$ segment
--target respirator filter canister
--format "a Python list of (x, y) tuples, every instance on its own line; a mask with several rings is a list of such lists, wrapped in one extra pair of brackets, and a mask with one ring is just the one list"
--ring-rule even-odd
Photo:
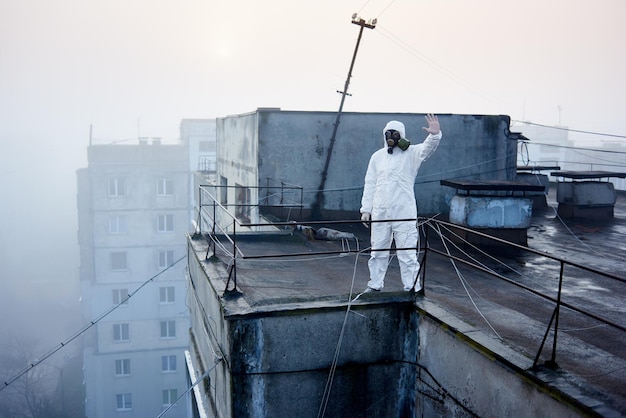
[(385, 136), (386, 142), (388, 146), (388, 153), (393, 153), (393, 147), (397, 146), (403, 151), (409, 148), (410, 142), (406, 139), (401, 137), (399, 132), (395, 130), (389, 130), (385, 132)]

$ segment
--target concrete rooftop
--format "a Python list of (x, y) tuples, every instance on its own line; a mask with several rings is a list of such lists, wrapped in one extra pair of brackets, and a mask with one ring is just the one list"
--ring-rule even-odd
[[(242, 293), (224, 298), (225, 316), (233, 316), (301, 308), (345, 305), (365, 289), (368, 280), (367, 253), (323, 254), (346, 251), (341, 242), (309, 239), (302, 232), (289, 229), (279, 233), (245, 236), (237, 235), (237, 244), (246, 258), (237, 260), (237, 289)], [(554, 309), (554, 304), (496, 278), (451, 262), (443, 257), (430, 253), (425, 264), (425, 295), (414, 295), (402, 291), (397, 260), (392, 260), (383, 291), (361, 295), (354, 304), (376, 304), (415, 301), (418, 307), (437, 307), (461, 320), (474, 331), (510, 348), (527, 359), (519, 366), (528, 370), (532, 365)], [(626, 333), (562, 307), (555, 361), (564, 372), (553, 383), (573, 392), (576, 397), (610, 417), (626, 413), (626, 356), (623, 348), (626, 342)], [(535, 209), (528, 235), (528, 247), (548, 254), (626, 278), (626, 195), (620, 193), (615, 209), (615, 217), (601, 222), (584, 220), (561, 220), (556, 214), (556, 200), (551, 186), (547, 209)], [(564, 267), (563, 301), (590, 311), (622, 326), (626, 326), (626, 284), (571, 267)], [(487, 251), (494, 259), (468, 246), (454, 247), (447, 242), (448, 249), (456, 254), (467, 251), (487, 267), (518, 282), (555, 297), (558, 286), (560, 263), (537, 255), (517, 252)], [(348, 242), (352, 251), (369, 247), (368, 230), (359, 223), (328, 225), (334, 229), (354, 234), (359, 240)], [(447, 251), (435, 229), (430, 228), (428, 242), (434, 248)], [(540, 357), (540, 364), (549, 359), (552, 352), (551, 333)], [(539, 367), (537, 376), (554, 381), (555, 374)], [(195, 240), (197, 252), (206, 251), (206, 242)], [(220, 249), (215, 255), (226, 264), (229, 260)], [(275, 254), (282, 257), (253, 258)]]

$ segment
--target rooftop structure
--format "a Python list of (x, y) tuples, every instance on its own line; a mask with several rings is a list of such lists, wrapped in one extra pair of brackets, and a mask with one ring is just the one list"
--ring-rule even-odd
[[(403, 120), (410, 128), (421, 123), (421, 115), (346, 114), (329, 165), (323, 165), (328, 152), (324, 138), (333, 115), (317, 112), (282, 112), (277, 109), (261, 109), (251, 113), (217, 120), (218, 163), (216, 184), (198, 181), (197, 231), (188, 239), (189, 301), (192, 321), (190, 350), (187, 357), (190, 379), (194, 384), (194, 404), (200, 416), (288, 416), (305, 413), (321, 416), (362, 415), (385, 416), (505, 416), (578, 416), (582, 414), (618, 417), (624, 409), (624, 394), (617, 382), (623, 381), (624, 358), (621, 352), (625, 328), (618, 312), (624, 305), (624, 278), (615, 271), (623, 262), (623, 254), (605, 261), (595, 255), (579, 265), (589, 252), (586, 247), (553, 255), (575, 226), (561, 221), (556, 211), (533, 211), (529, 198), (506, 206), (502, 226), (509, 228), (508, 210), (524, 210), (524, 243), (505, 253), (502, 239), (468, 240), (477, 230), (447, 222), (454, 191), (438, 183), (486, 184), (495, 198), (517, 185), (515, 145), (523, 137), (509, 131), (507, 116), (440, 115), (444, 137), (434, 157), (425, 164), (416, 185), (421, 231), (420, 251), (424, 296), (402, 291), (397, 263), (392, 261), (383, 292), (363, 294), (368, 278), (369, 231), (357, 220), (362, 181), (369, 155), (380, 146), (377, 131), (389, 119)], [(617, 215), (615, 221), (597, 228), (603, 232), (597, 245), (621, 245), (622, 226)], [(316, 205), (318, 178), (327, 174), (323, 220), (311, 221), (307, 209)], [(524, 185), (524, 192), (544, 193), (546, 186)], [(482, 203), (489, 204), (492, 198), (481, 191)], [(603, 360), (589, 361), (590, 351)], [(494, 185), (506, 185), (505, 190), (492, 190)]]
[(230, 229), (211, 224), (217, 211), (229, 211), (217, 202), (218, 191), (206, 188), (203, 229), (189, 239), (189, 303), (192, 319), (192, 344), (187, 358), (191, 381), (196, 383), (193, 400), (201, 416), (275, 416), (307, 413), (320, 415), (431, 416), (440, 415), (515, 416), (621, 416), (626, 409), (626, 394), (621, 383), (626, 379), (626, 360), (622, 352), (626, 328), (622, 317), (626, 280), (621, 272), (626, 251), (621, 238), (626, 230), (626, 208), (622, 198), (616, 206), (616, 216), (610, 224), (579, 220), (569, 224), (556, 214), (554, 192), (549, 195), (549, 209), (534, 213), (529, 233), (529, 251), (520, 245), (504, 252), (500, 242), (486, 250), (461, 241), (444, 217), (420, 218), (424, 295), (402, 292), (397, 262), (391, 264), (383, 292), (362, 294), (367, 282), (368, 230), (358, 221), (248, 223), (237, 221), (236, 208), (230, 212)]
[[(421, 143), (426, 136), (421, 128), (426, 125), (423, 114), (403, 113), (367, 113), (345, 112), (342, 116), (334, 147), (330, 150), (329, 139), (337, 114), (333, 112), (310, 112), (284, 111), (272, 108), (217, 119), (217, 165), (216, 182), (228, 196), (223, 196), (229, 204), (244, 205), (248, 202), (262, 202), (267, 197), (257, 195), (265, 186), (296, 185), (302, 189), (303, 216), (307, 216), (311, 207), (320, 205), (327, 215), (359, 210), (364, 177), (371, 154), (384, 146), (383, 128), (390, 119), (405, 123), (407, 138), (413, 143)], [(420, 213), (446, 213), (454, 191), (439, 186), (439, 180), (447, 178), (471, 178), (479, 180), (514, 180), (516, 173), (516, 149), (518, 136), (509, 131), (510, 117), (503, 115), (467, 115), (447, 114), (439, 116), (443, 137), (437, 150), (420, 168), (416, 197)], [(322, 202), (318, 202), (320, 182), (325, 178)], [(325, 163), (330, 152), (329, 164)]]

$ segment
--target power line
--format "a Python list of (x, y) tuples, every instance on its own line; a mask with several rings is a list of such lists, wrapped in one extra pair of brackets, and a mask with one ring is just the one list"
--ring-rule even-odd
[(346, 96), (348, 95), (348, 89), (357, 54), (364, 28), (374, 29), (376, 25), (376, 19), (366, 21), (360, 17), (355, 12), (352, 17), (352, 23), (360, 27), (358, 36), (348, 73), (344, 86), (343, 91), (340, 92), (342, 96), (331, 136), (328, 150), (326, 155), (325, 164), (322, 174), (321, 182), (314, 202), (311, 208), (312, 217), (321, 219), (324, 196), (323, 192), (325, 187), (330, 161), (343, 108)]
[[(378, 33), (386, 37), (394, 43), (412, 55), (467, 89), (476, 91), (481, 94), (490, 99), (499, 102), (498, 99), (488, 94), (481, 89), (475, 86), (470, 82), (457, 75), (453, 72), (444, 67), (415, 48), (411, 45), (394, 34), (383, 26), (379, 24), (379, 29)], [(519, 122), (532, 125), (554, 129), (558, 129), (571, 132), (602, 136), (626, 139), (626, 135), (621, 135), (581, 130), (546, 125), (524, 121), (514, 120), (514, 122)], [(380, 13), (383, 13), (396, 1), (394, 0)]]
[(376, 16), (378, 17), (382, 16), (393, 4), (397, 0), (391, 0), (391, 2)]
[(517, 122), (535, 126), (543, 127), (553, 129), (586, 134), (601, 136), (612, 137), (626, 139), (626, 135), (622, 135), (603, 133), (598, 132), (581, 130), (566, 128), (567, 127), (552, 126), (535, 123), (530, 122), (526, 121), (513, 120), (513, 122)]
[(594, 148), (589, 148), (569, 146), (555, 144), (534, 142), (530, 141), (529, 144), (534, 145), (550, 146), (551, 147), (569, 149), (577, 151), (587, 151), (600, 152), (614, 154), (626, 154), (626, 151), (623, 152), (621, 151), (602, 149)]
[(464, 79), (445, 67), (441, 65), (414, 47), (394, 34), (383, 26), (379, 25), (380, 30), (378, 33), (384, 36), (404, 50), (437, 71), (446, 76), (456, 83), (467, 89), (478, 93), (482, 95), (486, 98), (497, 102), (498, 100), (481, 89), (475, 86), (470, 82)]
[(158, 418), (162, 417), (184, 397), (208, 376), (211, 371), (224, 359), (220, 358), (215, 361), (213, 366), (206, 370), (204, 374), (197, 378), (195, 382), (191, 386), (185, 390), (185, 392), (178, 397), (178, 398), (168, 405), (166, 409), (161, 412), (157, 417)]
[(124, 304), (140, 290), (150, 282), (173, 267), (181, 261), (186, 259), (186, 255), (177, 260), (166, 268), (142, 283), (137, 289), (130, 293), (117, 304), (107, 310), (102, 314), (78, 331), (75, 334), (63, 341), (57, 346), (51, 349), (40, 358), (35, 360), (28, 366), (9, 379), (6, 380), (2, 386), (0, 386), (0, 392), (31, 370), (42, 363), (60, 350), (79, 337), (119, 307)]

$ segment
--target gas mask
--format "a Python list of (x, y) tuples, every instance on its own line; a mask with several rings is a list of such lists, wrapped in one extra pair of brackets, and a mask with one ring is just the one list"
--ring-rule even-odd
[(406, 139), (401, 137), (401, 133), (396, 130), (388, 130), (384, 132), (385, 136), (385, 139), (388, 146), (387, 152), (392, 155), (393, 151), (393, 148), (397, 146), (403, 151), (409, 148), (410, 142)]

